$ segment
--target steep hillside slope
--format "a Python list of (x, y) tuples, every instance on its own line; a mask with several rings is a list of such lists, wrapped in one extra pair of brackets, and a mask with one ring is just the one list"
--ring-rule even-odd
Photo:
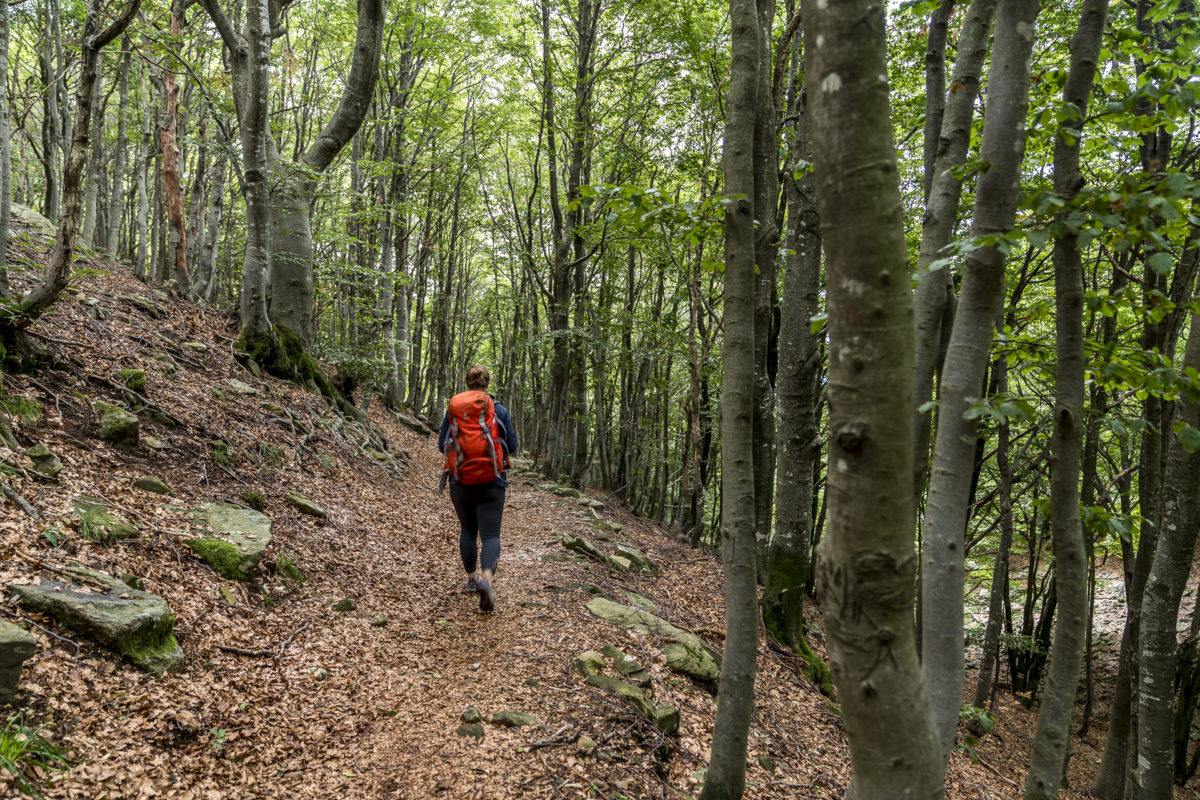
[[(167, 600), (185, 660), (182, 670), (155, 677), (85, 634), (10, 599), (0, 611), (37, 634), (37, 654), (26, 664), (18, 697), (35, 723), (75, 761), (70, 771), (36, 775), (50, 798), (177, 798), (688, 797), (703, 778), (715, 708), (715, 683), (690, 677), (679, 663), (722, 648), (723, 607), (719, 558), (690, 548), (614, 506), (516, 472), (506, 508), (496, 612), (485, 616), (462, 588), (455, 519), (447, 498), (435, 492), (441, 462), (433, 440), (374, 406), (375, 435), (332, 414), (317, 395), (291, 384), (255, 377), (232, 357), (232, 319), (156, 292), (117, 268), (91, 262), (35, 334), (53, 362), (34, 376), (5, 375), (6, 405), (27, 411), (13, 423), (20, 448), (43, 444), (63, 461), (56, 480), (39, 476), (25, 455), (4, 449), (5, 479), (40, 519), (7, 500), (0, 507), (0, 582), (54, 585), (80, 564), (128, 580)], [(841, 798), (850, 769), (839, 717), (802, 674), (800, 661), (763, 646), (750, 758), (750, 797)], [(191, 512), (208, 504), (257, 505), (260, 497), (273, 535), (260, 564), (239, 577), (221, 577), (188, 544), (210, 534)], [(1019, 776), (999, 761), (1023, 758), (1027, 746), (1015, 735), (981, 750), (997, 767), (979, 767), (956, 755), (951, 798), (1014, 797)], [(139, 443), (120, 449), (101, 439), (104, 403), (139, 411)], [(136, 527), (105, 536), (73, 503), (85, 495)], [(639, 633), (597, 617), (616, 604), (653, 610)], [(11, 253), (36, 265), (47, 243), (29, 235)], [(624, 672), (647, 693), (631, 702), (616, 693)], [(158, 477), (173, 494), (162, 495), (134, 485), (146, 476)], [(640, 675), (617, 654), (577, 656), (615, 646), (645, 669)], [(637, 553), (648, 555), (659, 571), (637, 572)], [(323, 518), (300, 509), (299, 494), (326, 512)]]

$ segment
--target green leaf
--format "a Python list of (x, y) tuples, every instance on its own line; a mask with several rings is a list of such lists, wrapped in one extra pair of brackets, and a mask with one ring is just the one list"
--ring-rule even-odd
[(811, 317), (810, 322), (810, 334), (813, 335), (820, 333), (827, 323), (828, 317), (828, 313), (822, 312)]
[(1181, 419), (1174, 424), (1173, 429), (1179, 439), (1181, 446), (1189, 453), (1194, 453), (1200, 450), (1200, 431)]
[(1170, 253), (1160, 251), (1151, 255), (1145, 262), (1146, 266), (1154, 272), (1160, 275), (1165, 275), (1169, 274), (1174, 266), (1175, 261), (1173, 257)]

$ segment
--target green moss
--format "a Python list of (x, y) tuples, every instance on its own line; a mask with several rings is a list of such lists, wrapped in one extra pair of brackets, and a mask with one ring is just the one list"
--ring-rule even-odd
[(19, 416), (24, 424), (29, 425), (35, 424), (42, 416), (43, 410), (40, 404), (33, 400), (19, 395), (0, 397), (0, 406), (11, 416)]
[(265, 501), (262, 495), (256, 492), (247, 491), (241, 494), (240, 498), (247, 506), (256, 511), (263, 512), (266, 506)]
[(277, 571), (300, 585), (306, 580), (306, 576), (298, 567), (295, 555), (290, 553), (281, 553), (276, 561)]
[(247, 580), (246, 570), (242, 566), (243, 557), (236, 546), (226, 541), (216, 538), (202, 538), (187, 541), (188, 545), (202, 561), (223, 577), (233, 580)]
[(272, 467), (279, 468), (283, 466), (285, 462), (285, 456), (283, 450), (276, 446), (268, 442), (262, 442), (259, 446), (259, 451), (265, 463)]
[(119, 379), (126, 387), (135, 392), (141, 393), (145, 391), (146, 387), (146, 381), (145, 372), (140, 369), (121, 369), (117, 374)]
[(214, 461), (221, 466), (230, 469), (232, 465), (232, 459), (235, 454), (229, 447), (227, 443), (221, 440), (211, 440), (209, 443), (210, 453)]

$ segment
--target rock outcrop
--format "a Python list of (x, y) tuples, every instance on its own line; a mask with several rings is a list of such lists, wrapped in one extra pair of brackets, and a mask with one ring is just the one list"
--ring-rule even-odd
[(272, 538), (270, 518), (256, 511), (226, 504), (211, 504), (195, 511), (193, 517), (196, 523), (211, 529), (211, 534), (187, 541), (187, 545), (196, 553), (199, 558), (224, 577), (233, 580), (246, 580), (251, 572), (259, 563)]

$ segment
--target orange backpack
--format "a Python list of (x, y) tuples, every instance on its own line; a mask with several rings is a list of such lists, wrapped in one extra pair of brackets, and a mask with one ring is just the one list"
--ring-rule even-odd
[(448, 403), (449, 434), (446, 445), (443, 483), (448, 475), (464, 485), (488, 484), (500, 478), (507, 465), (507, 459), (503, 449), (493, 401), (486, 392), (474, 390), (455, 395)]

